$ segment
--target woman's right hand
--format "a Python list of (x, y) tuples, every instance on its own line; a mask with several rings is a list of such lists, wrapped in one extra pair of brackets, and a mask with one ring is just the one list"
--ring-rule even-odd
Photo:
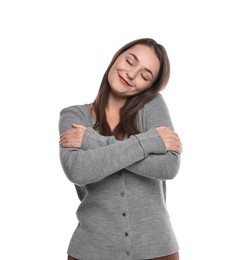
[(169, 127), (163, 126), (159, 126), (161, 127), (157, 127), (156, 129), (159, 133), (163, 140), (165, 144), (166, 150), (169, 151), (174, 151), (180, 154), (182, 151), (182, 144), (178, 135)]
[(72, 126), (71, 128), (60, 135), (60, 140), (59, 142), (62, 147), (67, 148), (80, 148), (82, 143), (83, 136), (85, 132), (86, 128), (85, 126), (76, 124), (72, 124)]

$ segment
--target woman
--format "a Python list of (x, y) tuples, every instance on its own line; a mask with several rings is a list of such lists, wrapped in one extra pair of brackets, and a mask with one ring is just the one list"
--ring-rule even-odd
[(68, 250), (68, 259), (94, 260), (157, 259), (179, 259), (178, 252), (178, 245), (169, 218), (165, 203), (165, 180), (174, 178), (178, 171), (182, 146), (178, 135), (174, 132), (169, 113), (163, 98), (159, 92), (167, 85), (170, 71), (169, 61), (165, 48), (152, 39), (148, 38), (143, 38), (131, 42), (122, 47), (114, 56), (103, 77), (97, 97), (93, 103), (64, 108), (60, 114), (59, 128), (60, 132), (60, 158), (63, 169), (69, 180), (74, 183), (81, 203), (76, 213), (79, 223), (71, 239)]

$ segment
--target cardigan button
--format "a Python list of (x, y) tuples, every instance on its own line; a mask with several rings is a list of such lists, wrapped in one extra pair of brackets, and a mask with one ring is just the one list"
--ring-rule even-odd
[(126, 193), (122, 192), (120, 193), (121, 197), (124, 197), (126, 195), (124, 194)]
[(131, 252), (130, 251), (126, 251), (126, 255), (129, 256), (131, 256)]
[(125, 212), (121, 215), (124, 217), (126, 217), (126, 213)]
[(128, 236), (128, 232), (125, 232), (125, 236), (127, 237)]

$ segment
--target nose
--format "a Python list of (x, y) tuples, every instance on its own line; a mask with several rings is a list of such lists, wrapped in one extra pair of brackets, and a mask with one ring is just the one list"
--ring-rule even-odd
[(128, 79), (133, 80), (136, 76), (138, 73), (136, 70), (130, 70), (130, 71), (126, 73)]

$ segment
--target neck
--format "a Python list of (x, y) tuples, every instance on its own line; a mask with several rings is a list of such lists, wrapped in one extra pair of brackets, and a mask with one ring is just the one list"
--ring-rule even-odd
[(111, 92), (110, 93), (108, 99), (108, 103), (106, 108), (106, 112), (107, 111), (119, 112), (121, 108), (125, 103), (127, 99), (128, 98), (118, 96)]

